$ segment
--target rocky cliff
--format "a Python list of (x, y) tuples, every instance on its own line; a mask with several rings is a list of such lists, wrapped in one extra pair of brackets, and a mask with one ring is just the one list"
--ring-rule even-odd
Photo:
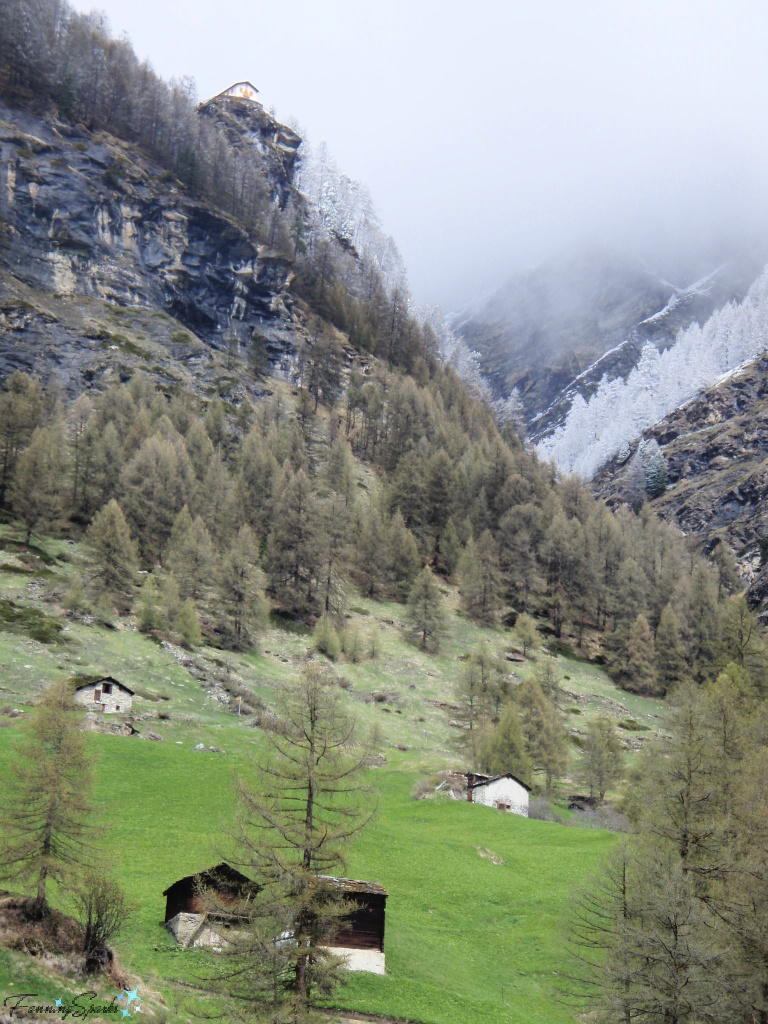
[[(228, 216), (194, 197), (178, 182), (145, 159), (137, 149), (106, 134), (64, 124), (54, 116), (0, 106), (0, 379), (18, 367), (46, 376), (55, 368), (63, 373), (69, 389), (75, 391), (115, 362), (109, 353), (119, 353), (123, 361), (164, 363), (164, 355), (206, 363), (226, 347), (230, 326), (236, 325), (241, 344), (247, 344), (254, 330), (263, 336), (274, 364), (286, 366), (303, 331), (290, 290), (291, 263), (252, 236)], [(233, 137), (240, 129), (240, 145), (258, 153), (278, 200), (284, 203), (292, 187), (292, 175), (300, 139), (253, 103), (250, 113), (227, 105), (204, 109), (202, 115), (222, 120)]]
[[(644, 434), (644, 439), (658, 442), (667, 466), (667, 489), (650, 504), (660, 516), (676, 523), (684, 532), (698, 535), (710, 550), (721, 537), (733, 547), (751, 602), (762, 609), (763, 617), (768, 618), (768, 355), (763, 356), (673, 413)], [(594, 480), (595, 491), (615, 507), (626, 499), (632, 463), (623, 452), (621, 459), (614, 458)]]

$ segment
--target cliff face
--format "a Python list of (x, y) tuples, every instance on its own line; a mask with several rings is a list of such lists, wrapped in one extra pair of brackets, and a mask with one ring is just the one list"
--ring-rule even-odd
[[(300, 330), (289, 289), (291, 265), (223, 214), (190, 196), (132, 147), (106, 134), (92, 134), (45, 116), (0, 106), (0, 380), (18, 366), (47, 376), (54, 366), (64, 367), (70, 390), (77, 390), (94, 370), (84, 344), (88, 331), (104, 334), (98, 324), (115, 306), (131, 312), (154, 311), (167, 328), (143, 333), (148, 343), (174, 346), (168, 339), (183, 326), (194, 349), (221, 350), (231, 322), (237, 325), (242, 343), (256, 330), (267, 339), (268, 352), (276, 364), (289, 362)], [(281, 128), (259, 107), (243, 132), (241, 146), (258, 147), (276, 197), (288, 197), (299, 137)]]
[[(667, 468), (667, 489), (650, 504), (660, 516), (676, 523), (686, 533), (696, 533), (710, 550), (721, 537), (733, 547), (752, 604), (761, 608), (763, 617), (768, 617), (768, 411), (768, 355), (764, 356), (676, 411), (643, 435), (656, 440), (662, 449)], [(615, 507), (626, 499), (630, 462), (614, 459), (594, 479), (595, 491)]]

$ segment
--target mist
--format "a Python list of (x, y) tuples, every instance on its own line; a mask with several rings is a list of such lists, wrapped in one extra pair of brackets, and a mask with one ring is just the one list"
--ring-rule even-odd
[(341, 169), (370, 187), (383, 224), (403, 252), (415, 300), (453, 309), (486, 296), (515, 270), (530, 266), (561, 250), (606, 244), (644, 258), (660, 272), (683, 279), (720, 253), (758, 245), (767, 236), (768, 82), (765, 67), (768, 37), (768, 6), (760, 2), (647, 2), (642, 5), (556, 0), (547, 3), (386, 0), (372, 5), (353, 0), (209, 3), (101, 0), (113, 32), (128, 32), (138, 53), (166, 77), (194, 76), (201, 100), (244, 78), (253, 82), (282, 121), (298, 123), (311, 145), (325, 140)]

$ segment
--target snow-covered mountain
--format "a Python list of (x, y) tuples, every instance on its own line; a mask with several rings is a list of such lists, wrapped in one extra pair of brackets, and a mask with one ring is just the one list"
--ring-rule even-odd
[[(731, 304), (741, 304), (766, 263), (765, 251), (703, 259), (683, 276), (657, 273), (642, 261), (607, 249), (594, 251), (556, 259), (516, 275), (479, 307), (454, 317), (454, 329), (479, 356), (480, 365), (497, 397), (518, 393), (528, 434), (546, 458), (554, 458), (565, 471), (578, 470), (588, 477), (617, 450), (622, 440), (631, 438), (742, 362), (760, 353), (761, 284), (738, 316)], [(738, 343), (721, 339), (720, 333), (738, 334)], [(673, 355), (669, 354), (684, 337), (684, 345)]]

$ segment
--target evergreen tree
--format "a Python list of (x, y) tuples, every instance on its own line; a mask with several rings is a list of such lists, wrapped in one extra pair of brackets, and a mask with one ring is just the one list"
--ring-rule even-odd
[(287, 462), (276, 487), (272, 527), (267, 544), (266, 567), (271, 589), (280, 605), (287, 611), (297, 614), (311, 612), (317, 608), (317, 590), (321, 559), (320, 524), (319, 513), (311, 484), (302, 469), (293, 474)]
[(658, 627), (655, 647), (656, 657), (656, 677), (659, 691), (662, 696), (670, 690), (682, 679), (685, 668), (684, 657), (677, 616), (671, 605), (667, 604), (662, 612)]
[(49, 531), (57, 526), (62, 519), (67, 498), (67, 456), (65, 432), (60, 424), (55, 424), (50, 427), (38, 428), (33, 434), (29, 445), (19, 457), (12, 488), (12, 504), (14, 512), (26, 528), (26, 544), (30, 543), (32, 531)]
[(408, 598), (407, 614), (409, 623), (409, 633), (414, 643), (418, 643), (422, 650), (434, 651), (439, 648), (441, 639), (446, 629), (446, 618), (437, 581), (429, 567), (425, 567), (415, 580)]
[(591, 800), (599, 804), (604, 802), (606, 791), (621, 780), (624, 770), (624, 764), (619, 737), (611, 720), (603, 715), (589, 722), (587, 738), (584, 745), (582, 761), (580, 767), (580, 776), (589, 788)]
[(389, 572), (395, 597), (399, 600), (406, 599), (421, 568), (421, 561), (415, 539), (410, 531), (406, 527), (399, 509), (397, 509), (387, 529), (387, 546), (389, 566)]
[(514, 629), (516, 638), (523, 648), (523, 657), (527, 656), (528, 650), (534, 650), (539, 646), (540, 640), (535, 620), (528, 613), (522, 612), (517, 618)]
[(566, 736), (555, 707), (544, 695), (535, 677), (529, 677), (517, 689), (515, 697), (522, 734), (525, 741), (526, 751), (534, 769), (542, 770), (545, 774), (547, 797), (550, 793), (553, 779), (563, 774), (567, 766)]
[(480, 748), (481, 763), (484, 770), (493, 775), (499, 775), (511, 772), (522, 782), (529, 786), (531, 779), (531, 762), (527, 752), (517, 711), (512, 703), (508, 703), (504, 708), (497, 725), (487, 734)]
[(638, 693), (649, 694), (657, 691), (655, 668), (656, 653), (653, 637), (647, 621), (641, 613), (630, 628), (629, 639), (627, 647), (626, 680), (624, 684), (626, 688)]
[(485, 530), (476, 543), (470, 542), (462, 559), (461, 572), (461, 594), (463, 607), (474, 620), (485, 624), (494, 623), (499, 605), (499, 596), (500, 575), (497, 544), (489, 530)]
[(1, 811), (0, 876), (35, 890), (34, 911), (40, 917), (46, 910), (48, 881), (63, 882), (71, 872), (87, 865), (91, 858), (94, 835), (92, 824), (91, 791), (93, 783), (93, 763), (86, 750), (84, 734), (80, 730), (80, 714), (67, 683), (61, 681), (50, 686), (33, 712), (6, 770), (3, 805)]
[(266, 614), (266, 605), (260, 573), (258, 569), (258, 549), (252, 532), (248, 526), (242, 526), (223, 559), (219, 580), (219, 602), (222, 614), (218, 623), (228, 643), (239, 649), (251, 644)]
[(344, 845), (370, 820), (371, 808), (365, 806), (368, 791), (361, 779), (368, 762), (367, 751), (353, 744), (355, 724), (342, 710), (340, 693), (329, 672), (316, 662), (305, 665), (299, 679), (278, 691), (277, 712), (283, 728), (267, 734), (269, 753), (237, 782), (238, 818), (232, 834), (233, 850), (226, 858), (261, 886), (257, 898), (243, 901), (236, 909), (241, 924), (223, 951), (217, 974), (226, 993), (272, 1021), (290, 1021), (294, 1024), (314, 1020), (313, 995), (329, 995), (342, 979), (339, 959), (327, 948), (328, 938), (351, 908), (330, 876), (344, 875)]
[(92, 553), (91, 572), (92, 583), (97, 596), (108, 596), (123, 603), (129, 601), (133, 593), (138, 565), (136, 542), (132, 538), (130, 528), (118, 503), (113, 498), (95, 516), (89, 528), (87, 536)]

